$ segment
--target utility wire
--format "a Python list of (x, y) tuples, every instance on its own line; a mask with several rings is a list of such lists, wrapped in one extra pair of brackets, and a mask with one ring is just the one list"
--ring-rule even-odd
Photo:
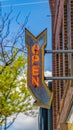
[(19, 6), (30, 5), (43, 4), (48, 3), (48, 1), (41, 1), (39, 2), (27, 2), (18, 4), (14, 4), (2, 5), (0, 8), (1, 8), (12, 7), (10, 6), (14, 7)]
[(0, 2), (9, 1), (7, 0), (0, 0)]

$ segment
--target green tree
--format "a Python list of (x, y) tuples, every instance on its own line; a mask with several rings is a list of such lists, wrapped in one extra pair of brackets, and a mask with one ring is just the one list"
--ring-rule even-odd
[[(27, 71), (25, 70), (26, 66), (26, 59), (24, 56), (25, 52), (26, 54), (26, 49), (24, 43), (24, 29), (26, 24), (27, 24), (30, 13), (26, 16), (23, 24), (21, 24), (18, 22), (19, 14), (18, 15), (16, 18), (16, 22), (18, 26), (18, 30), (15, 33), (10, 30), (11, 23), (13, 19), (12, 13), (12, 9), (8, 14), (6, 12), (0, 19), (0, 126), (2, 126), (4, 130), (5, 130), (10, 127), (15, 120), (17, 116), (20, 112), (25, 112), (32, 109), (31, 101), (31, 97), (29, 91), (27, 90), (26, 83), (26, 73), (23, 73)], [(10, 122), (9, 120), (10, 116), (12, 120)]]
[[(4, 124), (4, 130), (5, 130), (13, 123), (17, 116), (20, 112), (25, 112), (29, 110), (30, 108), (31, 110), (31, 98), (30, 94), (27, 89), (26, 84), (26, 78), (24, 74), (23, 73), (24, 67), (25, 69), (26, 61), (23, 56), (19, 56), (11, 65), (7, 66), (6, 65), (3, 71), (0, 75), (0, 125)], [(12, 116), (13, 115), (14, 115), (11, 123), (7, 123), (10, 121), (8, 121), (8, 117)], [(2, 70), (2, 66), (0, 66), (0, 71)]]

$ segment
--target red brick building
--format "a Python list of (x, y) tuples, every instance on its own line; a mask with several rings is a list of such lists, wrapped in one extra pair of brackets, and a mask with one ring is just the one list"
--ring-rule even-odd
[[(52, 18), (52, 49), (55, 50), (72, 50), (73, 48), (73, 0), (49, 0), (51, 12)], [(53, 80), (53, 90), (54, 94), (53, 103), (53, 130), (73, 130), (73, 118), (72, 114), (73, 110), (73, 80)], [(69, 76), (73, 76), (73, 54), (71, 53), (60, 53), (58, 54), (56, 53), (52, 55), (53, 61), (53, 76)]]

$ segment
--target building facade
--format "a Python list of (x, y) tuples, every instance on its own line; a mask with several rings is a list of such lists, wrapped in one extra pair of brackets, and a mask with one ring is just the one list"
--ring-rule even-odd
[[(52, 20), (52, 49), (55, 50), (73, 50), (73, 0), (49, 0), (51, 12)], [(53, 80), (53, 84), (52, 88), (54, 93), (53, 104), (53, 130), (73, 130), (73, 80)], [(53, 72), (53, 76), (58, 76), (62, 77), (62, 76), (66, 77), (73, 76), (73, 53), (55, 53), (52, 55), (53, 63), (52, 61), (53, 69), (52, 67)]]

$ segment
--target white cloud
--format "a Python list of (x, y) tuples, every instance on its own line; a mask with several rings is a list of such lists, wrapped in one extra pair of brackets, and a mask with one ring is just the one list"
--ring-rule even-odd
[(44, 73), (45, 77), (52, 76), (52, 72), (50, 71), (45, 71)]
[[(52, 72), (50, 71), (45, 71), (44, 74), (45, 77), (51, 77), (52, 76)], [(50, 80), (45, 80), (45, 82), (47, 85), (49, 81), (52, 81)]]
[(25, 115), (21, 113), (21, 115), (20, 113), (16, 120), (14, 124), (13, 125), (15, 130), (18, 130), (16, 129), (21, 130), (38, 130), (38, 117), (33, 118), (31, 117), (25, 116)]

